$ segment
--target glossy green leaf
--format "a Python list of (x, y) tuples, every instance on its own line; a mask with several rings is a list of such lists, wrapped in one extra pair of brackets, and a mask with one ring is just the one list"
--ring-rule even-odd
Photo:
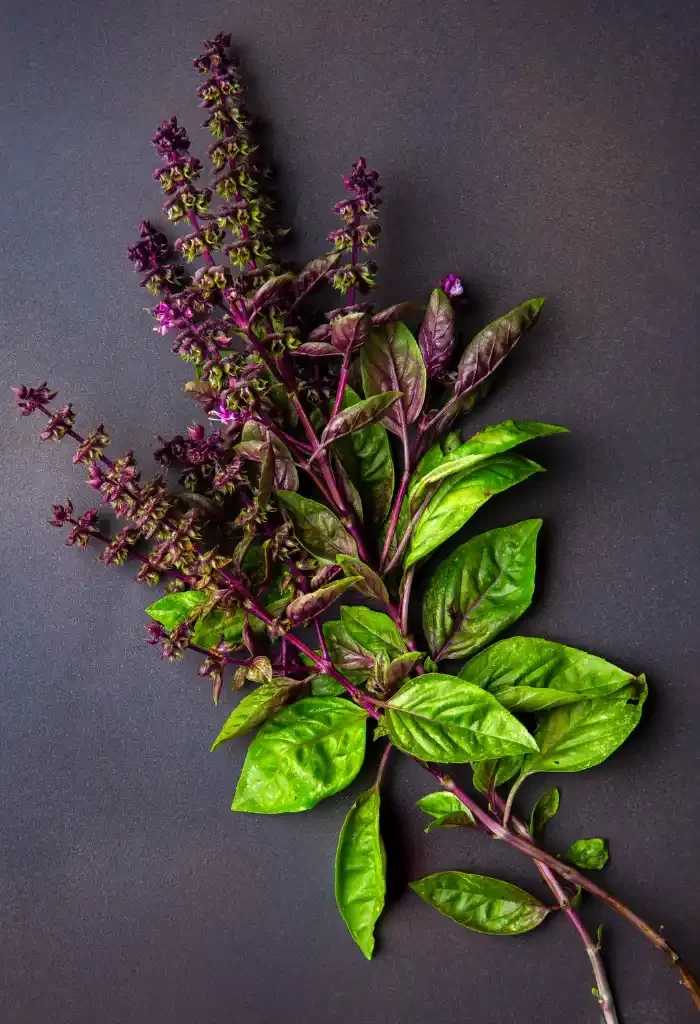
[(498, 935), (517, 935), (531, 930), (540, 924), (549, 912), (546, 906), (529, 893), (507, 882), (486, 876), (455, 871), (445, 871), (425, 877), (411, 884), (411, 888), (427, 903), (460, 925), (483, 934)]
[[(240, 609), (231, 609), (215, 608), (212, 612), (196, 621), (193, 628), (192, 637), (192, 642), (208, 650), (214, 648), (223, 638), (227, 643), (238, 644), (242, 642), (245, 613)], [(256, 617), (255, 622), (262, 625)]]
[(379, 827), (380, 795), (377, 787), (373, 787), (358, 797), (346, 817), (340, 834), (335, 861), (335, 893), (337, 905), (351, 935), (367, 959), (371, 959), (374, 947), (374, 928), (384, 906), (386, 886), (385, 880), (386, 870), (385, 853)]
[(389, 595), (383, 582), (379, 576), (374, 570), (359, 559), (352, 556), (338, 555), (336, 560), (346, 576), (359, 577), (359, 581), (355, 583), (356, 589), (366, 597), (373, 599), (385, 604), (389, 604)]
[(407, 650), (406, 645), (396, 625), (388, 615), (359, 606), (352, 606), (346, 605), (340, 608), (341, 620), (350, 637), (365, 650), (373, 654), (384, 652), (392, 659)]
[(363, 762), (365, 750), (367, 712), (349, 701), (333, 697), (320, 698), (310, 697), (301, 700), (285, 708), (263, 726), (250, 745), (233, 801), (231, 810), (267, 814), (298, 812), (310, 809), (323, 799), (343, 789), (355, 778)]
[(479, 792), (487, 794), (491, 788), (495, 788), (507, 782), (521, 771), (523, 756), (509, 756), (501, 758), (481, 760), (473, 765), (473, 785)]
[[(334, 447), (362, 500), (365, 522), (381, 525), (390, 513), (395, 481), (393, 457), (386, 429), (382, 424), (377, 423), (342, 438)], [(352, 388), (346, 387), (342, 408), (349, 408), (362, 400)]]
[(559, 433), (568, 433), (567, 428), (534, 421), (516, 420), (507, 420), (488, 427), (447, 453), (442, 452), (439, 459), (436, 444), (429, 450), (418, 465), (409, 490), (411, 511), (415, 511), (420, 505), (424, 497), (443, 480), (453, 475), (475, 467), (494, 455), (502, 454), (532, 439)]
[(395, 746), (416, 757), (429, 761), (459, 763), (534, 751), (538, 745), (522, 724), (485, 691), (453, 676), (434, 673), (411, 679), (394, 695), (386, 706), (384, 716), (390, 737)]
[(465, 827), (475, 827), (476, 822), (470, 810), (452, 793), (442, 790), (427, 795), (416, 802), (419, 808), (434, 819), (424, 830), (427, 833), (436, 828)]
[(163, 625), (168, 631), (172, 631), (179, 625), (189, 619), (195, 610), (206, 600), (206, 595), (201, 591), (187, 590), (165, 595), (146, 609), (146, 613), (152, 618)]
[(331, 676), (326, 674), (317, 674), (311, 681), (311, 692), (314, 697), (338, 696), (345, 694), (345, 688)]
[(222, 744), (237, 736), (247, 733), (265, 721), (278, 711), (294, 695), (295, 687), (287, 685), (281, 686), (273, 680), (258, 687), (243, 698), (229, 716), (211, 747), (212, 751)]
[(300, 595), (290, 602), (286, 610), (287, 619), (294, 625), (299, 625), (311, 620), (325, 611), (344, 593), (362, 578), (358, 576), (336, 579), (328, 584), (308, 593)]
[(421, 413), (426, 393), (426, 370), (418, 344), (409, 329), (400, 321), (373, 328), (361, 352), (361, 369), (363, 386), (366, 396), (396, 391), (402, 392), (402, 398), (387, 414), (384, 421), (388, 429), (399, 436), (403, 435), (401, 409), (406, 424), (412, 424)]
[(499, 632), (515, 621), (530, 605), (534, 589), (537, 536), (543, 520), (533, 519), (510, 526), (493, 530), (473, 538), (453, 552), (439, 567), (426, 590), (423, 603), (423, 629), (434, 659), (465, 657), (472, 654), (489, 642)]
[(342, 437), (379, 422), (383, 419), (391, 408), (401, 397), (401, 391), (388, 391), (360, 401), (342, 410), (328, 422), (320, 438), (324, 446), (336, 441)]
[(605, 867), (609, 859), (608, 843), (606, 839), (601, 838), (581, 839), (572, 844), (565, 856), (567, 861), (577, 867), (586, 870), (599, 870)]
[(516, 454), (505, 454), (492, 457), (474, 468), (452, 476), (442, 482), (427, 506), (414, 531), (409, 543), (405, 566), (409, 567), (425, 557), (462, 527), (489, 498), (525, 480), (535, 473), (544, 470), (537, 464)]
[(428, 377), (440, 376), (448, 369), (455, 343), (454, 320), (454, 312), (450, 299), (442, 289), (437, 288), (432, 291), (426, 312), (420, 328), (418, 342), (425, 364)]
[(535, 804), (531, 814), (529, 827), (531, 835), (534, 836), (542, 830), (548, 821), (552, 819), (558, 811), (560, 802), (560, 795), (559, 790), (555, 787), (540, 795)]
[(645, 677), (640, 677), (611, 697), (602, 697), (565, 706), (540, 714), (535, 736), (541, 751), (524, 758), (522, 773), (526, 775), (538, 772), (571, 772), (584, 770), (603, 762), (624, 742), (639, 722), (647, 692)]
[(280, 490), (276, 492), (278, 501), (287, 513), (292, 523), (295, 535), (303, 547), (317, 558), (334, 561), (338, 553), (357, 556), (358, 552), (355, 541), (338, 519), (326, 506), (289, 490)]
[(631, 674), (600, 658), (583, 651), (540, 638), (514, 637), (496, 643), (473, 658), (460, 671), (460, 676), (492, 692), (505, 707), (522, 712), (536, 712), (594, 697), (613, 695), (629, 684), (634, 678)]
[(463, 354), (459, 362), (457, 372), (456, 393), (463, 396), (467, 395), (482, 385), (501, 364), (524, 334), (534, 326), (539, 316), (545, 300), (541, 298), (533, 298), (493, 322), (476, 335)]

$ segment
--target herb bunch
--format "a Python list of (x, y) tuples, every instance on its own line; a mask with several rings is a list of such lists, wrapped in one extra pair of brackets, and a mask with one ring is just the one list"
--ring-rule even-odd
[[(166, 593), (148, 607), (147, 639), (169, 661), (194, 651), (217, 704), (225, 683), (245, 693), (216, 736), (212, 748), (254, 732), (235, 792), (233, 811), (263, 814), (302, 812), (351, 785), (364, 763), (368, 728), (384, 747), (376, 780), (350, 807), (339, 837), (334, 888), (340, 912), (361, 952), (372, 957), (375, 926), (384, 906), (386, 864), (380, 829), (381, 781), (393, 749), (417, 760), (440, 786), (417, 804), (430, 819), (426, 832), (445, 826), (497, 839), (533, 860), (556, 905), (497, 878), (455, 871), (439, 872), (411, 884), (418, 896), (460, 925), (486, 934), (513, 935), (532, 930), (559, 909), (579, 934), (592, 965), (595, 997), (607, 1024), (618, 1020), (598, 940), (591, 937), (577, 909), (584, 893), (611, 905), (668, 956), (700, 1009), (700, 986), (665, 938), (583, 872), (604, 867), (609, 852), (602, 838), (578, 839), (562, 859), (546, 851), (537, 837), (560, 806), (557, 787), (540, 794), (526, 824), (513, 813), (514, 796), (530, 775), (586, 770), (611, 756), (638, 724), (648, 689), (645, 678), (585, 652), (540, 638), (496, 636), (524, 613), (533, 599), (539, 518), (472, 536), (437, 565), (418, 604), (412, 601), (414, 574), (486, 501), (543, 470), (516, 450), (530, 439), (560, 434), (564, 427), (507, 419), (463, 441), (458, 424), (491, 386), (494, 373), (539, 317), (544, 300), (533, 298), (491, 323), (465, 345), (457, 329), (463, 284), (451, 274), (431, 294), (426, 307), (407, 302), (379, 310), (368, 300), (375, 283), (381, 185), (361, 157), (344, 180), (345, 196), (333, 207), (340, 224), (327, 236), (331, 249), (299, 271), (289, 270), (274, 254), (283, 235), (264, 185), (268, 175), (228, 36), (220, 33), (193, 62), (204, 79), (197, 92), (214, 140), (207, 153), (213, 176), (205, 186), (186, 131), (173, 116), (152, 137), (161, 162), (152, 175), (164, 190), (166, 219), (185, 230), (173, 242), (146, 220), (128, 254), (154, 302), (154, 328), (193, 369), (185, 388), (209, 419), (162, 443), (155, 455), (163, 472), (145, 481), (130, 452), (111, 459), (104, 424), (81, 436), (71, 404), (56, 407), (49, 385), (13, 389), (23, 416), (38, 412), (46, 417), (42, 440), (72, 439), (99, 502), (78, 513), (70, 501), (53, 507), (51, 525), (68, 528), (68, 545), (97, 545), (104, 565), (136, 562), (140, 582), (166, 584)], [(320, 319), (308, 297), (322, 289), (335, 289), (340, 304)], [(471, 787), (463, 788), (443, 768), (451, 763), (471, 765)], [(102, 519), (107, 505), (125, 525), (109, 533)]]

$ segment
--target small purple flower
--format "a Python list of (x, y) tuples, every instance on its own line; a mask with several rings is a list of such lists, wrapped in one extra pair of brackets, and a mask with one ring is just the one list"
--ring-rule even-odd
[(57, 392), (50, 392), (46, 381), (43, 384), (37, 387), (24, 387), (12, 388), (15, 397), (15, 401), (22, 411), (21, 415), (25, 416), (30, 414), (56, 397)]
[(154, 329), (158, 334), (165, 335), (169, 330), (186, 328), (195, 315), (192, 306), (176, 301), (161, 301), (153, 310), (153, 315), (158, 321), (158, 325)]
[(356, 161), (349, 176), (342, 179), (346, 189), (354, 194), (355, 198), (365, 203), (376, 206), (380, 202), (376, 199), (382, 187), (378, 185), (378, 171), (366, 171), (366, 161), (364, 157), (360, 157)]
[(73, 510), (73, 506), (69, 498), (64, 505), (52, 505), (52, 517), (49, 521), (50, 525), (54, 527), (62, 527), (71, 521)]
[(448, 297), (453, 298), (463, 295), (464, 291), (463, 281), (453, 274), (449, 274), (441, 281), (441, 287)]
[(216, 408), (212, 409), (209, 413), (210, 418), (216, 419), (227, 425), (235, 424), (240, 422), (247, 417), (239, 410), (230, 410), (223, 401)]
[(105, 480), (105, 473), (98, 465), (93, 464), (89, 466), (88, 473), (88, 482), (91, 487), (97, 490), (100, 490)]
[(66, 404), (51, 417), (46, 427), (40, 434), (41, 440), (61, 440), (69, 430), (71, 430), (75, 421), (75, 415), (71, 404)]
[(177, 117), (171, 117), (169, 121), (165, 119), (152, 137), (153, 144), (161, 156), (166, 157), (176, 156), (186, 153), (191, 144), (185, 129), (178, 126)]
[(164, 641), (167, 638), (168, 634), (164, 627), (158, 622), (154, 622), (145, 627), (148, 634), (146, 642), (152, 645), (157, 645)]

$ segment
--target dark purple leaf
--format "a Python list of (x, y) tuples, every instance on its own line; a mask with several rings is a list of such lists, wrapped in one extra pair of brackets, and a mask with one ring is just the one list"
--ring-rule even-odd
[(324, 282), (328, 274), (339, 262), (342, 253), (332, 253), (325, 256), (312, 260), (294, 278), (293, 289), (295, 304), (299, 302)]
[(363, 312), (353, 312), (334, 320), (331, 325), (331, 344), (337, 351), (342, 353), (357, 348), (365, 343), (368, 337), (371, 323), (368, 315)]
[(389, 411), (384, 420), (385, 427), (401, 437), (406, 425), (415, 421), (420, 414), (426, 394), (426, 370), (418, 344), (409, 329), (402, 322), (387, 324), (372, 330), (368, 340), (362, 349), (361, 366), (363, 387), (366, 395), (371, 396), (387, 392), (402, 391), (402, 398)]
[(456, 394), (463, 396), (475, 389), (496, 370), (524, 334), (536, 323), (545, 300), (541, 298), (533, 298), (487, 326), (471, 342), (460, 359), (457, 373)]
[(294, 356), (319, 357), (339, 357), (342, 353), (326, 342), (316, 341), (310, 341), (301, 344), (298, 348), (293, 351)]
[(253, 303), (255, 310), (260, 309), (279, 298), (282, 293), (289, 290), (294, 277), (291, 273), (287, 273), (273, 277), (268, 280), (258, 289), (253, 298)]
[(424, 309), (423, 304), (409, 301), (403, 301), (395, 304), (383, 310), (379, 311), (372, 316), (372, 324), (378, 326), (386, 323), (398, 321), (410, 316), (415, 313), (421, 312)]
[(455, 342), (454, 327), (454, 312), (450, 300), (442, 289), (436, 288), (432, 293), (419, 333), (418, 341), (426, 367), (428, 378), (439, 377), (449, 366)]
[(315, 618), (330, 607), (341, 595), (360, 579), (360, 577), (343, 577), (307, 594), (303, 594), (291, 601), (286, 610), (286, 616), (293, 625), (300, 625)]
[(342, 410), (331, 419), (323, 431), (321, 438), (322, 444), (327, 445), (340, 438), (382, 420), (390, 409), (402, 396), (401, 391), (387, 391), (363, 400)]

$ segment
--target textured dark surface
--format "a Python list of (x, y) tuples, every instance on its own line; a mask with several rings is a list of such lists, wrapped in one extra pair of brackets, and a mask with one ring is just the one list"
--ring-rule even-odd
[[(223, 28), (238, 36), (259, 109), (265, 114), (300, 260), (323, 248), (342, 173), (361, 151), (384, 176), (382, 299), (418, 298), (449, 269), (465, 275), (478, 302), (474, 324), (536, 293), (550, 296), (541, 325), (514, 358), (508, 381), (472, 421), (476, 426), (514, 415), (566, 423), (573, 433), (532, 447), (551, 471), (479, 512), (474, 532), (531, 515), (544, 515), (539, 598), (521, 630), (578, 645), (648, 674), (653, 688), (645, 723), (625, 748), (597, 771), (563, 778), (563, 809), (548, 831), (555, 850), (581, 836), (608, 835), (613, 856), (604, 881), (648, 917), (700, 968), (697, 815), (698, 726), (697, 567), (697, 389), (698, 143), (697, 5), (683, 0), (425, 2), (159, 2), (50, 2), (7, 6), (2, 43), (3, 172), (2, 375), (9, 383), (49, 381), (77, 405), (83, 426), (105, 420), (117, 451), (132, 446), (146, 460), (156, 436), (184, 427), (193, 413), (177, 388), (187, 373), (151, 328), (124, 253), (140, 217), (158, 215), (149, 138), (158, 120), (176, 111), (189, 127), (200, 122), (188, 62), (203, 37)], [(427, 776), (404, 760), (389, 771), (387, 816), (391, 906), (381, 925), (378, 957), (368, 966), (351, 943), (332, 901), (332, 855), (349, 794), (295, 818), (232, 817), (228, 807), (244, 745), (207, 753), (227, 707), (213, 710), (189, 663), (170, 668), (140, 641), (148, 591), (131, 583), (131, 570), (105, 570), (89, 555), (69, 550), (46, 524), (49, 501), (88, 494), (70, 465), (70, 448), (39, 445), (36, 421), (19, 421), (3, 399), (0, 546), (2, 585), (1, 1019), (8, 1024), (185, 1024), (382, 1021), (386, 1024), (515, 1024), (598, 1021), (586, 959), (565, 920), (556, 920), (524, 938), (490, 939), (462, 931), (405, 892), (405, 881), (441, 867), (483, 870), (539, 890), (529, 864), (479, 838), (423, 833), (413, 803), (426, 789)], [(611, 914), (587, 903), (589, 923), (605, 922), (605, 950), (627, 1024), (689, 1024), (696, 1016), (662, 956)], [(525, 804), (546, 786), (539, 779), (525, 786)]]

